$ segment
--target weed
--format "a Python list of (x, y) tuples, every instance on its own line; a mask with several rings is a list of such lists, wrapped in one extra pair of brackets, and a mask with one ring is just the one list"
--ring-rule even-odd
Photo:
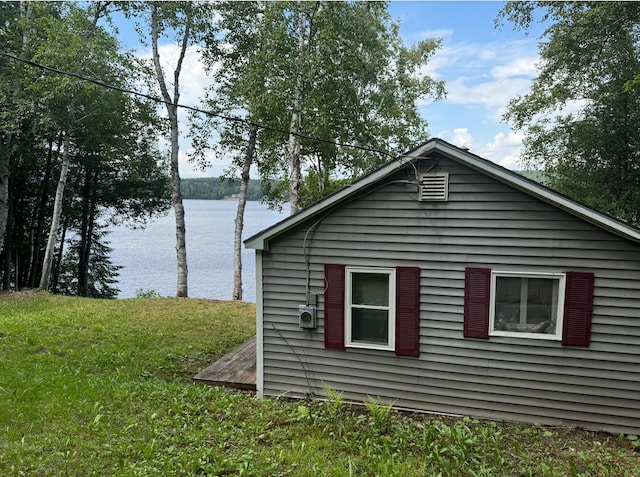
[(322, 386), (327, 400), (325, 404), (325, 408), (328, 416), (332, 420), (342, 408), (343, 404), (343, 393), (336, 390), (330, 386), (323, 382)]
[(385, 432), (390, 424), (392, 407), (393, 409), (394, 402), (391, 402), (384, 404), (376, 400), (369, 396), (365, 404), (370, 414), (374, 424), (380, 432)]
[(136, 298), (140, 299), (151, 298), (161, 298), (161, 296), (157, 291), (152, 289), (150, 290), (145, 290), (141, 288), (136, 290)]

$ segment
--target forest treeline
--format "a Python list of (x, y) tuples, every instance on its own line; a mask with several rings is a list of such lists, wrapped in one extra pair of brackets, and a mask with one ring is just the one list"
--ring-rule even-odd
[[(236, 198), (240, 192), (240, 181), (229, 179), (212, 177), (206, 178), (193, 178), (181, 179), (181, 192), (184, 199), (215, 200), (221, 200), (231, 198)], [(254, 201), (262, 200), (264, 194), (261, 185), (261, 181), (257, 179), (250, 179), (248, 183), (247, 196), (247, 200)]]

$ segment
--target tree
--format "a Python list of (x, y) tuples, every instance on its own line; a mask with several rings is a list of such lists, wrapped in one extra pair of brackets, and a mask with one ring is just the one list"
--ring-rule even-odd
[(636, 225), (640, 224), (640, 140), (636, 128), (640, 121), (640, 99), (633, 89), (640, 66), (640, 3), (633, 2), (508, 2), (501, 13), (501, 17), (510, 21), (518, 28), (526, 30), (541, 12), (540, 21), (550, 24), (541, 37), (539, 72), (529, 92), (512, 100), (504, 117), (517, 128), (525, 131), (523, 160), (528, 167), (542, 166), (552, 187), (595, 208)]
[[(127, 15), (135, 20), (142, 43), (148, 34), (151, 38), (153, 73), (154, 81), (160, 90), (168, 116), (169, 128), (171, 193), (176, 225), (177, 287), (177, 297), (188, 297), (188, 267), (186, 247), (186, 234), (185, 215), (180, 188), (179, 161), (179, 123), (178, 116), (180, 92), (180, 79), (184, 59), (188, 48), (199, 43), (212, 29), (211, 6), (205, 2), (133, 2), (123, 7)], [(171, 36), (177, 44), (179, 52), (178, 60), (172, 72), (172, 83), (168, 83), (161, 60), (159, 42), (163, 36)]]
[[(217, 152), (235, 157), (234, 168), (244, 171), (248, 167), (247, 160), (256, 163), (265, 188), (267, 203), (277, 206), (288, 199), (292, 215), (303, 206), (322, 197), (331, 189), (329, 183), (337, 169), (346, 176), (354, 177), (377, 166), (397, 149), (403, 150), (426, 132), (426, 123), (417, 112), (416, 100), (423, 96), (441, 97), (444, 93), (443, 84), (417, 72), (439, 46), (439, 40), (426, 40), (410, 48), (404, 46), (398, 33), (398, 25), (391, 21), (384, 2), (284, 2), (223, 2), (219, 6), (224, 37), (206, 49), (205, 58), (216, 79), (217, 86), (209, 95), (209, 107), (221, 116), (240, 115), (245, 122), (212, 120), (220, 135)], [(314, 174), (317, 187), (311, 196), (304, 197), (300, 194), (305, 172)], [(249, 131), (258, 126), (256, 148), (249, 147), (254, 136)], [(201, 146), (207, 142), (205, 133), (198, 142)], [(354, 144), (360, 148), (344, 147), (341, 143)], [(236, 228), (236, 244), (241, 230)]]
[[(13, 119), (9, 114), (0, 124), (3, 140), (11, 138), (7, 161), (10, 165), (8, 232), (2, 251), (3, 284), (4, 288), (33, 286), (44, 276), (43, 286), (56, 286), (56, 277), (51, 278), (51, 271), (57, 273), (68, 232), (79, 243), (75, 271), (76, 294), (87, 295), (95, 282), (106, 279), (107, 267), (93, 267), (99, 273), (88, 273), (102, 244), (94, 241), (101, 221), (143, 223), (149, 217), (166, 210), (168, 205), (167, 178), (157, 144), (158, 121), (155, 106), (117, 91), (61, 74), (53, 74), (46, 69), (27, 66), (20, 60), (8, 56), (0, 65), (0, 75), (6, 75), (8, 84), (21, 86), (10, 89), (0, 82), (0, 94), (7, 95), (15, 106)], [(114, 36), (97, 24), (109, 2), (94, 2), (83, 8), (71, 3), (29, 2), (26, 14), (5, 15), (4, 3), (0, 7), (6, 31), (22, 31), (21, 40), (7, 43), (9, 51), (26, 59), (90, 77), (123, 88), (128, 87), (135, 70), (129, 56), (122, 53)], [(46, 229), (50, 230), (46, 260), (42, 259)], [(56, 200), (52, 201), (56, 179), (60, 185)]]

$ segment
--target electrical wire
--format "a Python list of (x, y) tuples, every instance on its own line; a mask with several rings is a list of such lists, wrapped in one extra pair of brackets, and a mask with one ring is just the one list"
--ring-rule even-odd
[(137, 91), (112, 85), (100, 80), (84, 76), (80, 74), (62, 70), (4, 52), (0, 51), (0, 56), (19, 62), (44, 71), (73, 78), (115, 91), (143, 98), (155, 102), (203, 114), (226, 121), (238, 123), (286, 135), (292, 135), (300, 138), (322, 143), (379, 154), (394, 159), (402, 157), (393, 155), (392, 153), (371, 147), (348, 143), (343, 143), (295, 132), (288, 130), (257, 123), (240, 117), (227, 115), (222, 114), (192, 106), (178, 103), (169, 102), (155, 96)]

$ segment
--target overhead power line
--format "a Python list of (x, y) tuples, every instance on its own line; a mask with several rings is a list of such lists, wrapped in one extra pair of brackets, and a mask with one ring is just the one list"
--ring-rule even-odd
[(91, 83), (104, 88), (147, 99), (154, 102), (177, 107), (220, 119), (226, 121), (238, 123), (286, 135), (293, 135), (300, 138), (333, 145), (339, 147), (349, 148), (383, 155), (393, 159), (397, 157), (389, 152), (370, 147), (347, 143), (343, 143), (291, 131), (257, 123), (240, 117), (221, 114), (205, 110), (197, 107), (176, 103), (172, 103), (151, 95), (130, 89), (120, 87), (109, 84), (97, 79), (87, 77), (80, 74), (62, 70), (4, 52), (0, 52), (0, 56), (34, 67), (47, 72), (69, 77), (86, 82)]

